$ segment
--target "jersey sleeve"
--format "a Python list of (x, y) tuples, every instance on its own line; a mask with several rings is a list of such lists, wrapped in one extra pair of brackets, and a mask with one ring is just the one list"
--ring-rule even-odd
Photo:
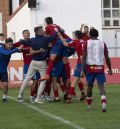
[(75, 41), (71, 41), (70, 43), (69, 41), (69, 46), (74, 47), (75, 47)]
[(15, 48), (11, 50), (7, 50), (2, 47), (0, 47), (0, 53), (6, 55), (10, 55), (16, 52), (19, 52), (18, 48)]
[(22, 44), (19, 42), (17, 42), (13, 44), (14, 47), (18, 47)]

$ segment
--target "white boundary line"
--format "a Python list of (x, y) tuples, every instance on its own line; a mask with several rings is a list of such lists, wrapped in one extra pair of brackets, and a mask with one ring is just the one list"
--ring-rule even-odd
[[(57, 121), (61, 121), (60, 122), (70, 126), (74, 128), (75, 129), (86, 129), (84, 128), (79, 126), (71, 122), (70, 121), (58, 116), (52, 114), (47, 112), (46, 111), (39, 108), (35, 106), (24, 102), (25, 103), (20, 103), (40, 113), (41, 114), (42, 114), (53, 119)], [(15, 98), (10, 96), (8, 96), (8, 98), (16, 102), (17, 102), (19, 101)]]

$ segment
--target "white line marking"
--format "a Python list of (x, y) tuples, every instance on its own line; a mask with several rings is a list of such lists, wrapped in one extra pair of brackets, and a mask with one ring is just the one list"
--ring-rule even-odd
[[(75, 129), (86, 129), (84, 128), (79, 126), (71, 122), (70, 121), (63, 118), (49, 113), (44, 110), (41, 109), (37, 107), (30, 104), (23, 102), (25, 103), (20, 103), (24, 105), (25, 105), (30, 108), (34, 110), (39, 112), (39, 113), (51, 118), (61, 122), (74, 128)], [(15, 98), (14, 97), (8, 96), (8, 98), (15, 101), (16, 102), (17, 102), (19, 101)]]

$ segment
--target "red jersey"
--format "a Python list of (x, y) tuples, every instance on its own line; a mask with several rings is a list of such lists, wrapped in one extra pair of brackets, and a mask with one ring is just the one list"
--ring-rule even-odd
[(89, 41), (90, 37), (88, 34), (84, 33), (83, 34), (82, 38), (86, 43), (88, 39)]
[(77, 64), (80, 63), (81, 63), (81, 58), (83, 51), (83, 45), (85, 44), (83, 40), (75, 40), (71, 42), (70, 41), (69, 46), (72, 46), (75, 50), (77, 54), (78, 57)]
[[(64, 37), (62, 38), (69, 39), (71, 38), (63, 32), (65, 31), (59, 26), (55, 24), (49, 24), (51, 25), (47, 25), (45, 28), (46, 34), (51, 36), (51, 34), (52, 36), (55, 32), (54, 28), (56, 28), (60, 31), (62, 36)], [(54, 45), (54, 42), (53, 43)]]
[[(25, 51), (23, 53), (23, 60), (24, 64), (30, 64), (32, 59), (32, 55), (30, 53), (30, 47), (29, 47), (25, 45), (23, 45), (25, 49)], [(19, 42), (15, 43), (14, 42), (14, 47), (18, 47), (22, 44)]]

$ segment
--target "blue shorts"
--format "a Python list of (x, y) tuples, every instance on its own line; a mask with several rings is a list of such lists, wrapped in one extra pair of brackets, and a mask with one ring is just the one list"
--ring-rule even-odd
[(61, 77), (64, 83), (65, 81), (66, 83), (67, 77), (65, 67), (63, 65), (63, 71), (62, 69)]
[[(31, 64), (24, 64), (23, 70), (24, 76), (24, 80), (28, 71), (29, 65)], [(35, 80), (39, 80), (40, 79), (40, 75), (39, 72), (36, 72), (36, 73), (33, 77), (32, 79)]]
[(86, 73), (86, 78), (88, 85), (88, 86), (92, 86), (96, 78), (98, 84), (103, 85), (104, 85), (105, 81), (106, 83), (106, 78), (104, 73)]
[(7, 71), (3, 73), (0, 73), (0, 81), (3, 82), (8, 82), (8, 75)]
[(58, 60), (60, 61), (56, 61), (53, 68), (51, 75), (53, 77), (61, 77), (62, 72), (64, 64), (63, 66), (63, 64), (62, 60)]
[[(70, 53), (71, 51), (69, 53), (68, 48), (69, 47), (65, 47), (60, 39), (58, 39), (51, 49), (50, 54), (54, 54), (64, 57), (65, 56), (67, 57), (72, 54)], [(72, 52), (73, 54), (73, 49)]]
[(50, 54), (53, 54), (60, 55), (60, 52), (63, 47), (63, 45), (62, 41), (58, 39), (55, 43), (51, 49)]
[(77, 64), (75, 70), (74, 69), (74, 74), (72, 74), (76, 77), (80, 78), (81, 68), (81, 64)]

